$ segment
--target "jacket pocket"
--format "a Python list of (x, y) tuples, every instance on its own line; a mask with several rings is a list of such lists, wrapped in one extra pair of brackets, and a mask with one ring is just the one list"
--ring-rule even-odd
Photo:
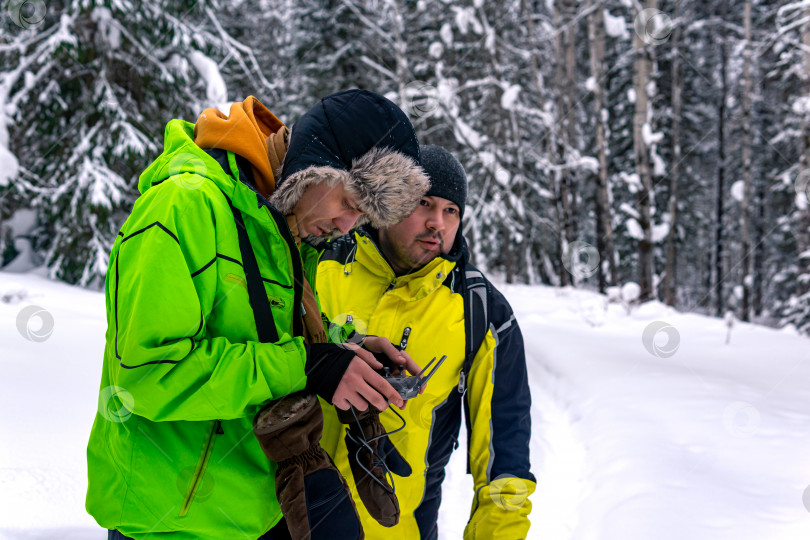
[[(282, 309), (286, 307), (286, 302), (283, 298), (276, 296), (267, 293), (268, 300), (273, 308)], [(247, 284), (244, 279), (240, 276), (232, 273), (225, 274), (224, 280), (230, 282), (240, 285), (247, 290)]]
[(182, 504), (178, 517), (183, 517), (187, 514), (192, 503), (202, 483), (214, 445), (217, 434), (222, 432), (220, 419), (213, 422), (210, 429), (197, 464), (191, 476), (191, 480)]

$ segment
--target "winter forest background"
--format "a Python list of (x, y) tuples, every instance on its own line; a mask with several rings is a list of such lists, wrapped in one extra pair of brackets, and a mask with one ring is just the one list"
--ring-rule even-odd
[(323, 96), (353, 86), (386, 94), (409, 113), (422, 142), (443, 145), (455, 153), (466, 167), (472, 187), (464, 225), (476, 264), (515, 283), (539, 283), (600, 289), (637, 282), (640, 300), (657, 298), (682, 310), (735, 317), (810, 331), (810, 1), (507, 0), (503, 1), (304, 0), (96, 1), (12, 0), (4, 4), (0, 32), (0, 265), (5, 271), (45, 265), (53, 278), (94, 288), (102, 287), (112, 242), (136, 198), (137, 176), (161, 150), (164, 123), (175, 116), (193, 121), (205, 106), (227, 107), (252, 93), (289, 125)]

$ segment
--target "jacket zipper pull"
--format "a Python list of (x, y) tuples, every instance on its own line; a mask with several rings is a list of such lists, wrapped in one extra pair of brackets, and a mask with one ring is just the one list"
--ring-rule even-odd
[(411, 327), (406, 327), (403, 332), (399, 347), (400, 350), (404, 350), (406, 348), (407, 344), (411, 331)]
[(460, 373), (458, 386), (457, 389), (459, 393), (463, 396), (466, 392), (466, 375), (463, 369)]
[(218, 434), (224, 434), (224, 429), (223, 431), (221, 420), (217, 420), (215, 433), (216, 432)]

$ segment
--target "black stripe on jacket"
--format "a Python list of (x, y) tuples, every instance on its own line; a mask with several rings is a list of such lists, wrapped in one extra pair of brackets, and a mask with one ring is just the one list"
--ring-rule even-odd
[(461, 421), (461, 394), (454, 388), (444, 402), (433, 411), (433, 421), (429, 438), (426, 460), (425, 487), (422, 500), (414, 512), (421, 539), (429, 539), (434, 540), (438, 538), (438, 513), (441, 502), (441, 485), (445, 477), (445, 468), (454, 449), (458, 447), (458, 437)]
[(493, 288), (492, 295), (492, 317), (489, 328), (495, 333), (496, 344), (494, 363), (493, 392), (491, 404), (491, 454), (487, 472), (488, 483), (501, 476), (511, 476), (536, 481), (530, 470), (529, 447), (531, 432), (531, 401), (522, 333), (513, 315), (511, 307), (501, 293)]

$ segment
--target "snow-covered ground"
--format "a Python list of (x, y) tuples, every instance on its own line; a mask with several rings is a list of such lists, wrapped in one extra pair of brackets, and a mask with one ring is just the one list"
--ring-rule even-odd
[[(533, 400), (532, 464), (539, 486), (533, 498), (531, 538), (547, 540), (651, 540), (781, 540), (810, 538), (810, 437), (810, 341), (792, 333), (737, 323), (727, 346), (724, 321), (675, 312), (654, 302), (630, 312), (587, 291), (504, 285), (502, 290), (515, 309), (526, 343)], [(85, 447), (96, 408), (105, 327), (103, 295), (45, 280), (37, 275), (0, 273), (0, 399), (0, 539), (104, 539), (106, 535), (83, 510), (86, 484)], [(440, 520), (443, 539), (460, 539), (472, 496), (471, 480), (464, 472), (464, 456), (457, 451), (451, 462)], [(44, 308), (28, 328), (18, 328), (19, 313), (33, 305)], [(52, 335), (40, 325), (53, 317)]]

